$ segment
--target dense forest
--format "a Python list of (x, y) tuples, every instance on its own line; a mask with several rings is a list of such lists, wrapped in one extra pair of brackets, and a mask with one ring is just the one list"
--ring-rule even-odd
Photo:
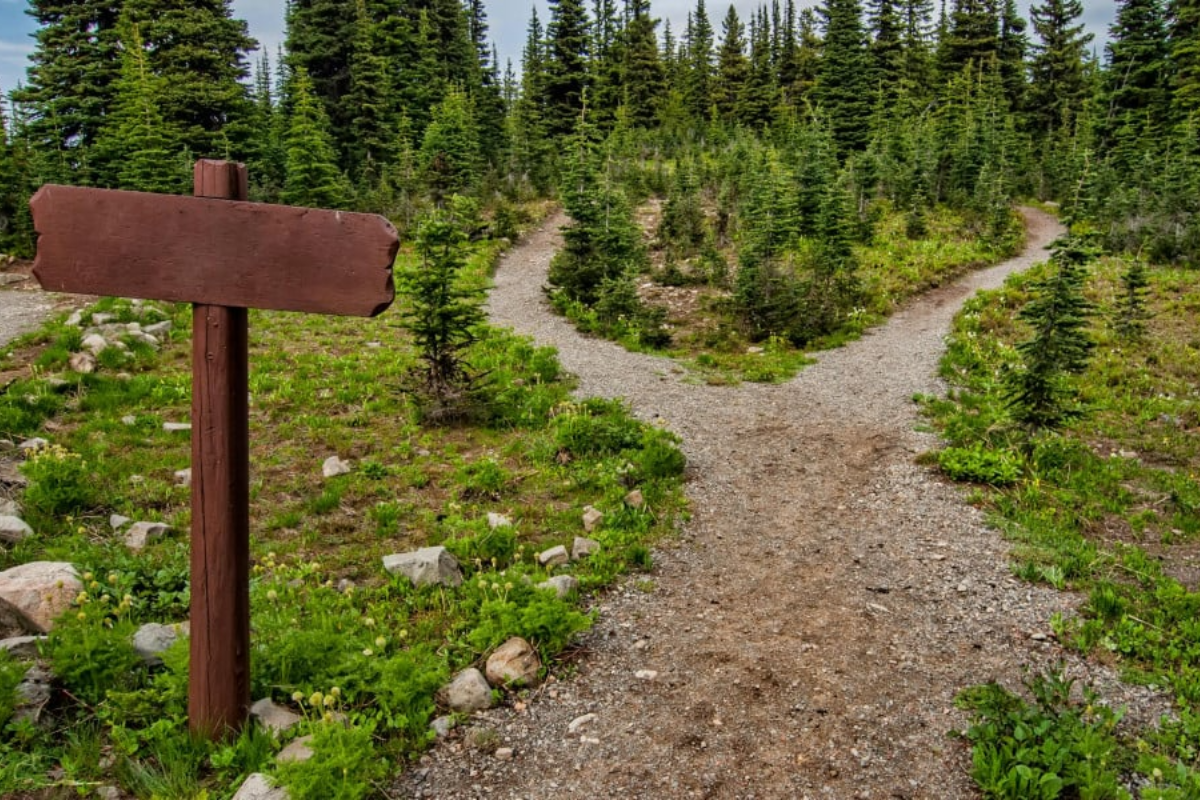
[[(902, 214), (907, 239), (926, 237), (931, 210), (952, 210), (959, 229), (997, 258), (1021, 241), (1014, 197), (1055, 202), (1072, 223), (1086, 225), (1111, 252), (1137, 252), (1153, 263), (1195, 263), (1200, 242), (1200, 5), (1194, 0), (1122, 0), (1100, 60), (1081, 20), (1081, 0), (1045, 0), (1021, 17), (1014, 0), (953, 0), (936, 13), (931, 0), (836, 0), (799, 10), (792, 0), (761, 5), (744, 21), (731, 5), (718, 24), (699, 0), (681, 32), (659, 22), (647, 0), (554, 0), (544, 23), (533, 9), (519, 71), (499, 65), (482, 0), (295, 0), (288, 5), (286, 47), (251, 61), (256, 44), (225, 2), (174, 4), (153, 0), (32, 1), (30, 12), (41, 25), (27, 84), (13, 91), (0, 154), (0, 249), (28, 255), (34, 246), (26, 199), (45, 181), (170, 192), (188, 192), (191, 162), (198, 157), (232, 158), (249, 164), (255, 200), (382, 212), (406, 232), (431, 209), (448, 205), (468, 237), (512, 238), (528, 201), (554, 197), (573, 219), (551, 273), (554, 305), (584, 329), (652, 349), (673, 343), (663, 310), (639, 295), (635, 276), (649, 272), (664, 285), (707, 285), (728, 295), (727, 317), (742, 339), (801, 347), (846, 333), (884, 302), (865, 291), (856, 253)], [(661, 215), (650, 223), (659, 260), (651, 261), (634, 212), (649, 200)]]

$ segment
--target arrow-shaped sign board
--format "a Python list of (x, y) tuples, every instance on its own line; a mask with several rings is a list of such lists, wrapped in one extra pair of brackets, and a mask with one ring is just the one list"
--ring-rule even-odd
[(256, 308), (371, 317), (386, 309), (394, 297), (391, 268), (399, 244), (394, 226), (380, 216), (246, 202), (247, 173), (243, 165), (217, 161), (198, 161), (194, 173), (194, 197), (46, 185), (30, 201), (38, 243), (34, 273), (45, 290), (193, 303), (192, 500), (189, 723), (194, 732), (218, 736), (242, 727), (249, 709), (249, 577), (248, 308)]

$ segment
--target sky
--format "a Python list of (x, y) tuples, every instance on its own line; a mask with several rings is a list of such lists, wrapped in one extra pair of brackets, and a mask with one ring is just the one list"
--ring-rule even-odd
[[(6, 94), (23, 80), (33, 46), (32, 34), (37, 25), (24, 13), (27, 0), (0, 0), (0, 93)], [(520, 71), (520, 55), (532, 9), (535, 4), (544, 25), (549, 16), (545, 0), (486, 0), (490, 34), (498, 49), (502, 71), (507, 59), (512, 59), (514, 71)], [(233, 0), (234, 15), (247, 21), (250, 32), (273, 57), (283, 39), (284, 0)], [(1098, 42), (1102, 41), (1114, 17), (1115, 7), (1113, 0), (1084, 0), (1084, 19)], [(654, 15), (669, 22), (677, 37), (684, 29), (687, 13), (695, 7), (695, 0), (652, 0)], [(706, 0), (709, 15), (720, 36), (720, 20), (725, 16), (725, 0)], [(734, 4), (743, 19), (762, 4), (762, 0), (735, 0)], [(807, 0), (797, 0), (800, 7), (815, 5)], [(1026, 15), (1030, 0), (1022, 0), (1021, 5)]]

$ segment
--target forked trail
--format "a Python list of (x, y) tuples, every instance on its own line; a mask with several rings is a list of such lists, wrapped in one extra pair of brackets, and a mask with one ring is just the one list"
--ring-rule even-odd
[[(1055, 220), (1027, 209), (1029, 243), (1022, 255), (918, 299), (861, 340), (827, 353), (792, 381), (776, 386), (709, 387), (690, 381), (668, 360), (627, 352), (614, 344), (581, 336), (544, 307), (542, 287), (565, 217), (554, 218), (501, 262), (490, 301), (492, 319), (558, 348), (565, 368), (580, 376), (580, 394), (625, 397), (640, 417), (661, 420), (684, 438), (693, 515), (677, 545), (658, 553), (651, 586), (634, 582), (606, 597), (576, 675), (542, 688), (526, 708), (490, 712), (501, 743), (516, 752), (509, 762), (454, 739), (436, 748), (403, 780), (403, 792), (425, 797), (582, 798), (950, 798), (973, 797), (966, 746), (946, 733), (964, 723), (952, 700), (961, 687), (991, 679), (1017, 684), (1023, 663), (1044, 666), (1062, 657), (1046, 622), (1070, 598), (1016, 581), (1007, 569), (1006, 546), (953, 487), (913, 461), (937, 439), (913, 429), (920, 423), (912, 396), (943, 390), (934, 372), (952, 316), (966, 297), (1046, 257), (1045, 246), (1061, 231)], [(587, 713), (596, 717), (570, 731), (569, 723)]]

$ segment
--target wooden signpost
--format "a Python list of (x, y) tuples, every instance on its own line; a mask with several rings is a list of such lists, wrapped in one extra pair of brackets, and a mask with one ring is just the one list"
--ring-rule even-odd
[(193, 303), (192, 504), (189, 723), (193, 731), (212, 737), (240, 729), (249, 711), (249, 693), (248, 348), (247, 308), (256, 308), (371, 317), (387, 309), (394, 297), (391, 270), (399, 242), (394, 227), (381, 216), (246, 202), (248, 173), (242, 164), (202, 160), (194, 166), (194, 197), (45, 185), (29, 201), (38, 238), (34, 274), (46, 290)]

